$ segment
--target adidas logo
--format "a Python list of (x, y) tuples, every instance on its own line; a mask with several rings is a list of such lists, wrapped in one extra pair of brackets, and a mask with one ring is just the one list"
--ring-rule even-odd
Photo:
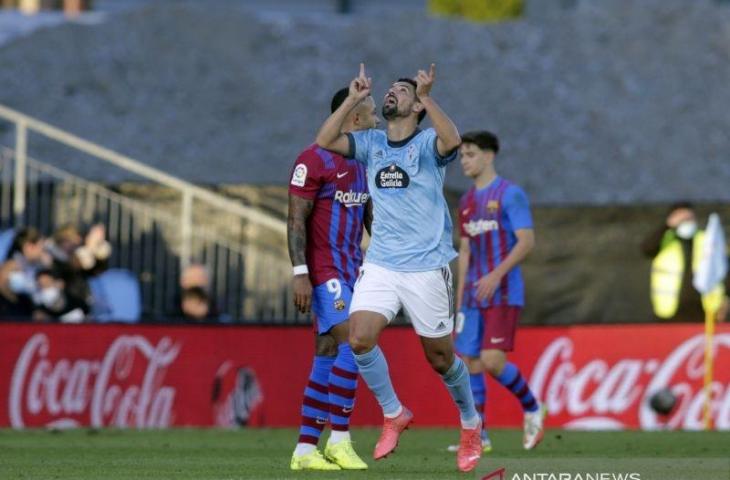
[(436, 329), (438, 330), (442, 330), (446, 328), (446, 324), (445, 326), (444, 322), (440, 322), (437, 327)]

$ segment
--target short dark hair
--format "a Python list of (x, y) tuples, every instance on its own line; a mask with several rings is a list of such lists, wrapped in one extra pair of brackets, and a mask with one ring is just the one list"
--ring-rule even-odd
[(683, 209), (694, 210), (695, 208), (694, 204), (691, 202), (687, 200), (680, 200), (670, 205), (668, 213), (672, 213), (676, 210)]
[(500, 148), (498, 136), (488, 131), (485, 130), (481, 131), (472, 131), (462, 134), (461, 139), (462, 144), (473, 144), (482, 150), (489, 150), (497, 154)]
[[(414, 90), (414, 94), (417, 88), (417, 82), (411, 78), (407, 78), (403, 77), (405, 78), (400, 78), (396, 80), (396, 83), (401, 82), (407, 83), (413, 86)], [(427, 112), (426, 112), (425, 108), (419, 112), (417, 121), (419, 125), (425, 117)], [(418, 99), (417, 93), (416, 95), (416, 99)]]
[(345, 87), (340, 89), (336, 92), (332, 98), (331, 103), (331, 113), (334, 113), (342, 104), (345, 100), (349, 94), (349, 87)]
[(411, 78), (408, 78), (405, 77), (397, 79), (395, 83), (399, 83), (399, 82), (403, 83), (407, 83), (413, 86), (415, 91), (416, 88), (417, 90), (417, 82)]
[(33, 227), (24, 227), (17, 231), (16, 235), (15, 235), (9, 255), (18, 251), (22, 251), (23, 246), (29, 243), (34, 244), (42, 240), (43, 238), (39, 231)]
[(55, 280), (59, 280), (63, 279), (61, 274), (57, 269), (49, 268), (41, 268), (35, 273), (35, 278), (38, 279), (43, 276), (49, 276)]

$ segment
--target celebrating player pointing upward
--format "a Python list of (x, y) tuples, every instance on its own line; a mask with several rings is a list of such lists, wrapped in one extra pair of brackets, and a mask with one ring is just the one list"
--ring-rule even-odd
[[(469, 471), (475, 468), (481, 455), (481, 420), (475, 408), (469, 385), (469, 374), (462, 360), (454, 355), (451, 335), (453, 324), (451, 273), (447, 264), (457, 255), (452, 246), (452, 225), (443, 191), (445, 166), (454, 159), (461, 140), (456, 127), (430, 96), (435, 76), (435, 66), (431, 65), (430, 72), (420, 70), (415, 79), (403, 78), (393, 83), (385, 96), (381, 114), (387, 121), (387, 132), (372, 129), (340, 134), (343, 121), (360, 100), (370, 94), (371, 81), (361, 63), (359, 76), (351, 82), (348, 97), (322, 126), (316, 140), (322, 147), (358, 160), (366, 165), (369, 190), (372, 196), (374, 209), (371, 242), (355, 288), (350, 311), (350, 341), (360, 373), (380, 403), (385, 416), (384, 427), (374, 452), (374, 459), (384, 458), (395, 449), (400, 435), (412, 420), (413, 414), (401, 404), (392, 386), (385, 357), (377, 344), (379, 334), (402, 307), (410, 317), (423, 346), (424, 352), (433, 369), (441, 375), (460, 412), (462, 431), (457, 461), (460, 470)], [(417, 126), (427, 113), (434, 127), (422, 131)]]

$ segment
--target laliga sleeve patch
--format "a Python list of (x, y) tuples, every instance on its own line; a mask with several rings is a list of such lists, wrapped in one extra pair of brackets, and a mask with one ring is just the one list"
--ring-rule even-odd
[(304, 187), (306, 181), (307, 173), (307, 166), (304, 164), (299, 164), (295, 167), (290, 184), (299, 187)]

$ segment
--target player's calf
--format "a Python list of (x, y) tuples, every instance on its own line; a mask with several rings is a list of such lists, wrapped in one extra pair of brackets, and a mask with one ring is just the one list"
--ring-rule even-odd
[[(319, 438), (329, 418), (328, 378), (335, 360), (333, 357), (315, 356), (302, 403), (301, 414), (301, 421), (298, 442), (294, 451), (291, 464), (293, 469), (307, 469), (309, 465), (322, 466), (323, 459), (317, 449)], [(321, 469), (327, 469), (325, 464)]]

